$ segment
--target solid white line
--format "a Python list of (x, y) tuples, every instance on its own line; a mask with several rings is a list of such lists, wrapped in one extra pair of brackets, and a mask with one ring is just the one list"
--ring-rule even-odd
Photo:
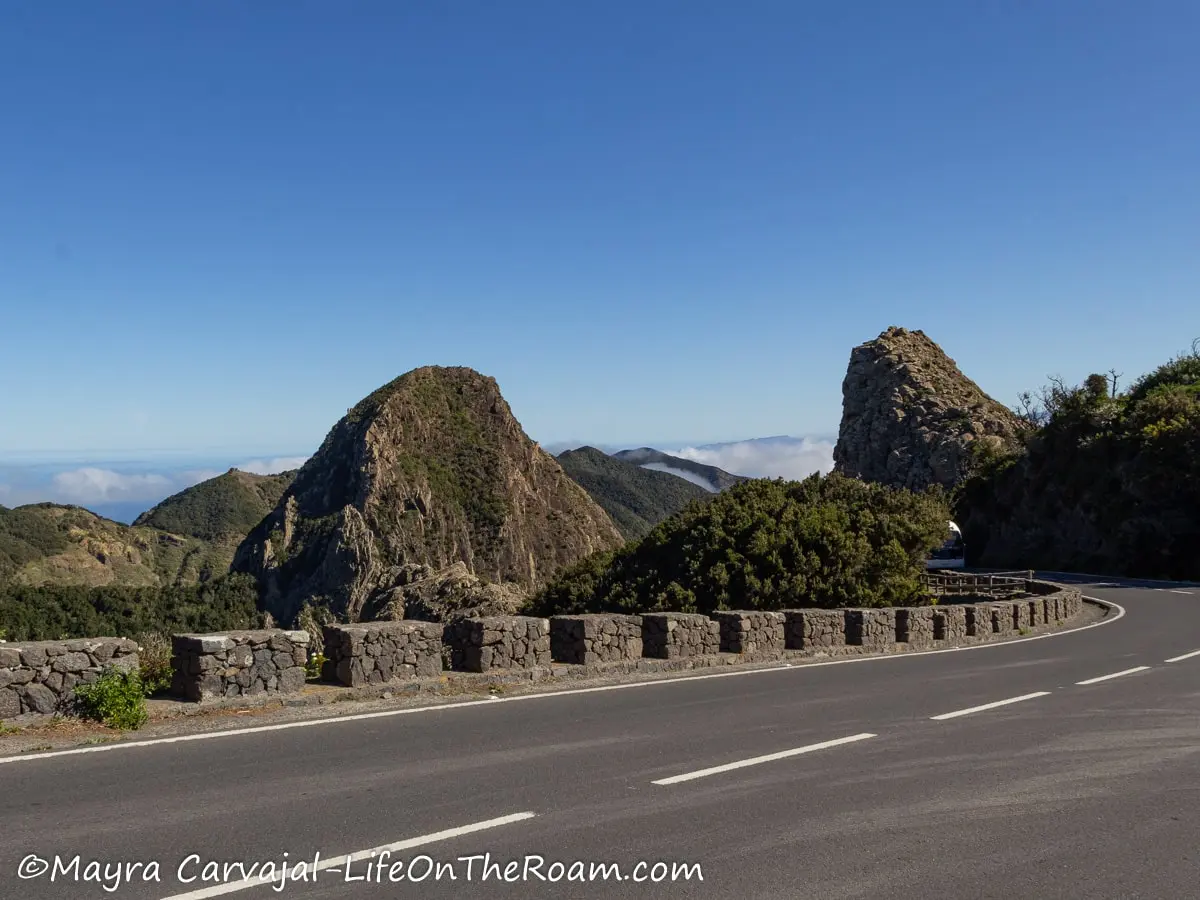
[[(1136, 589), (1136, 584), (1172, 584), (1186, 586), (1200, 586), (1197, 582), (1139, 578), (1129, 578), (1119, 582), (1108, 581), (1114, 576), (1089, 573), (1077, 573), (1041, 570), (1035, 570), (1042, 576), (1064, 576), (1092, 580), (1087, 583), (1092, 586), (1102, 586), (1097, 581), (1102, 579), (1105, 583), (1128, 587), (1133, 585)], [(1055, 580), (1051, 577), (1046, 580)]]
[(654, 785), (670, 785), (760, 764), (805, 754), (820, 750), (873, 738), (878, 735), (870, 733), (861, 733), (855, 735), (743, 760), (736, 762), (704, 769), (653, 781)]
[(1171, 658), (1165, 660), (1166, 663), (1172, 663), (1186, 660), (1195, 657), (1200, 656), (1200, 650), (1196, 650), (1182, 655)]
[(929, 717), (933, 720), (945, 720), (967, 715), (977, 712), (988, 710), (1048, 695), (1050, 691), (1042, 691), (1019, 696), (1003, 700)]
[(1169, 592), (1177, 594), (1192, 595), (1193, 593), (1192, 591), (1178, 590), (1174, 589), (1170, 589)]
[(1113, 602), (1087, 597), (1086, 599), (1116, 611), (1097, 622), (1075, 628), (1028, 637), (960, 647), (838, 659), (819, 662), (794, 664), (788, 663), (759, 669), (739, 670), (680, 677), (500, 697), (493, 695), (485, 699), (304, 720), (135, 741), (125, 741), (60, 750), (5, 756), (0, 756), (0, 765), (53, 758), (194, 741), (210, 740), (235, 736), (443, 711), (482, 706), (612, 691), (670, 685), (708, 679), (753, 676), (767, 673), (789, 671), (796, 672), (811, 668), (889, 661), (947, 653), (999, 648), (1036, 640), (1064, 636), (1111, 624), (1127, 614), (1123, 607)]
[(1077, 686), (1088, 685), (1097, 683), (1147, 670), (1151, 667), (1149, 666), (1139, 666), (1107, 675), (1085, 680), (1076, 683)]
[[(522, 812), (416, 837), (377, 847), (320, 860), (315, 866), (310, 865), (308, 871), (322, 871), (372, 858), (386, 852), (393, 853), (533, 818), (536, 814), (532, 812)], [(257, 877), (205, 887), (184, 893), (162, 898), (162, 900), (202, 900), (272, 883), (278, 884), (280, 879), (277, 875), (274, 879)]]

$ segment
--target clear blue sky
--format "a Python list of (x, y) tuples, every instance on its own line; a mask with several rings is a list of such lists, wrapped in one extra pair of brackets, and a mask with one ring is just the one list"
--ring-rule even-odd
[(1073, 380), (1113, 365), (1132, 377), (1200, 336), (1200, 5), (1193, 2), (656, 2), (144, 2), (7, 2), (0, 22), (0, 453), (310, 452), (347, 407), (386, 380), (421, 364), (466, 364), (495, 376), (530, 435), (544, 442), (724, 439), (835, 432), (848, 351), (892, 323), (925, 330), (1001, 401), (1057, 372)]

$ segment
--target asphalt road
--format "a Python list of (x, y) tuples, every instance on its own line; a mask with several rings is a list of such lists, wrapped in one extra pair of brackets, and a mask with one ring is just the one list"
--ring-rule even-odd
[[(207, 738), (0, 763), (0, 898), (238, 898), (561, 897), (931, 897), (1175, 898), (1200, 895), (1200, 652), (1200, 622), (1200, 587), (1106, 582), (1084, 592), (1118, 605), (1102, 624), (1080, 631), (972, 649), (686, 679), (547, 695)], [(209, 861), (297, 865), (308, 862), (307, 881), (249, 887), (236, 870), (203, 875)], [(67, 866), (57, 877), (18, 878), (19, 865), (30, 855)], [(344, 855), (397, 844), (383, 867)], [(673, 864), (698, 865), (704, 879), (670, 879)], [(624, 880), (602, 880), (588, 866), (615, 862)], [(116, 863), (148, 864), (118, 873)]]

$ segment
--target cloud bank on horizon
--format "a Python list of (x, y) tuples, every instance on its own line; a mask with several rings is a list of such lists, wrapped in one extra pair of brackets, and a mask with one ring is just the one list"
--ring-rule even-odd
[[(7, 505), (20, 505), (25, 503), (48, 502), (86, 506), (105, 504), (145, 504), (147, 508), (176, 492), (223, 473), (226, 469), (204, 468), (189, 468), (148, 472), (131, 472), (96, 466), (84, 466), (53, 473), (49, 478), (39, 477), (37, 467), (12, 467), (0, 474), (0, 500)], [(268, 459), (254, 459), (238, 464), (233, 467), (252, 474), (269, 475), (298, 468), (307, 460), (308, 456), (287, 456)]]
[(697, 447), (686, 447), (675, 449), (663, 449), (666, 453), (703, 464), (714, 466), (736, 475), (761, 478), (781, 478), (799, 480), (818, 472), (825, 474), (833, 470), (833, 455), (834, 441), (823, 439), (782, 437), (780, 438), (756, 439)]

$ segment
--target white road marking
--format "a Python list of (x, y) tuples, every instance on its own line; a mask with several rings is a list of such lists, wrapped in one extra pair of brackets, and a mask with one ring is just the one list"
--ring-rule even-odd
[(1082, 681), (1076, 683), (1076, 685), (1088, 685), (1097, 683), (1147, 670), (1151, 667), (1149, 666), (1141, 666)]
[(669, 785), (692, 780), (764, 763), (792, 757), (820, 750), (873, 738), (878, 735), (870, 733), (861, 733), (856, 735), (814, 744), (718, 766), (653, 781), (654, 785)]
[(1169, 592), (1177, 594), (1191, 595), (1195, 592), (1182, 590), (1170, 589)]
[(1050, 691), (1042, 691), (1019, 696), (1003, 700), (933, 716), (929, 718), (937, 721), (951, 719), (1016, 703), (1048, 695)]
[[(385, 852), (393, 853), (533, 818), (536, 814), (532, 812), (522, 812), (420, 836), (377, 847), (323, 859), (309, 869), (319, 871), (335, 868), (375, 857)], [(202, 900), (273, 883), (279, 884), (279, 876), (272, 879), (254, 878), (210, 886), (162, 898), (162, 900)]]
[(84, 754), (107, 752), (194, 741), (199, 741), (293, 729), (451, 710), (481, 706), (612, 691), (670, 685), (708, 679), (751, 676), (775, 672), (794, 671), (831, 666), (890, 661), (963, 651), (974, 651), (1011, 646), (1025, 642), (1069, 635), (1114, 623), (1126, 615), (1126, 610), (1114, 602), (1088, 597), (1086, 599), (1114, 610), (1102, 620), (1075, 628), (1015, 639), (950, 648), (838, 659), (793, 665), (789, 663), (768, 667), (625, 683), (500, 697), (493, 695), (485, 699), (304, 720), (135, 741), (125, 741), (53, 751), (35, 752), (0, 757), (0, 765)]
[(1196, 650), (1182, 655), (1171, 658), (1165, 660), (1166, 663), (1172, 663), (1186, 660), (1195, 657), (1200, 656), (1200, 650)]

